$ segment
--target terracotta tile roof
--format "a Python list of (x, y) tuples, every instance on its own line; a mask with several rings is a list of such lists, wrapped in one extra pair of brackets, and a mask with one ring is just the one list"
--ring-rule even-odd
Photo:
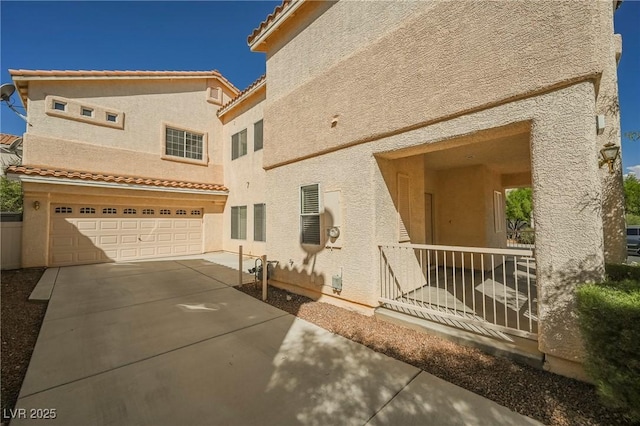
[(275, 18), (282, 14), (293, 2), (292, 0), (283, 0), (281, 4), (276, 7), (272, 13), (267, 16), (265, 20), (261, 22), (257, 28), (248, 36), (247, 40), (248, 44), (250, 44), (273, 22)]
[(247, 95), (250, 91), (266, 81), (266, 76), (264, 74), (252, 83), (235, 97), (222, 106), (218, 111), (217, 115), (220, 116), (226, 112), (232, 105), (238, 102)]
[(139, 177), (114, 175), (75, 171), (45, 169), (36, 167), (22, 166), (16, 166), (14, 165), (7, 168), (6, 173), (41, 176), (46, 177), (54, 177), (75, 179), (89, 181), (96, 181), (127, 184), (145, 185), (158, 187), (220, 191), (229, 191), (224, 185), (215, 184), (199, 183), (169, 180)]
[(142, 76), (143, 77), (165, 76), (169, 77), (174, 76), (183, 76), (204, 77), (208, 76), (215, 77), (220, 77), (221, 75), (217, 70), (205, 71), (156, 71), (134, 70), (38, 70), (10, 69), (9, 71), (12, 77), (20, 76), (29, 77), (89, 77), (93, 76), (116, 77)]
[(2, 133), (0, 133), (0, 144), (5, 145), (10, 145), (16, 140), (22, 138), (19, 136)]

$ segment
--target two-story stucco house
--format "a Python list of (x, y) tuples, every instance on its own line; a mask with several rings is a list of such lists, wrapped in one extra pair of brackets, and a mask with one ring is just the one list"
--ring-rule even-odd
[[(550, 370), (578, 377), (583, 350), (575, 321), (573, 289), (582, 281), (602, 278), (604, 261), (621, 261), (625, 255), (620, 163), (611, 172), (599, 167), (600, 151), (607, 142), (619, 145), (616, 66), (621, 53), (621, 38), (613, 34), (613, 14), (618, 2), (323, 2), (286, 0), (247, 38), (250, 50), (267, 53), (266, 74), (241, 93), (217, 72), (10, 71), (32, 122), (25, 136), (24, 166), (9, 169), (25, 183), (24, 266), (49, 266), (146, 258), (222, 250), (264, 254), (279, 262), (272, 280), (275, 285), (330, 302), (371, 310), (376, 307), (462, 328), (482, 338), (523, 339), (532, 342)], [(505, 189), (520, 187), (533, 188), (536, 250), (508, 249), (504, 215)]]
[(149, 258), (172, 255), (199, 253), (222, 249), (222, 213), (228, 192), (224, 185), (222, 137), (222, 124), (214, 118), (218, 108), (237, 94), (238, 90), (216, 71), (204, 72), (35, 71), (13, 70), (11, 74), (28, 112), (30, 124), (25, 134), (23, 166), (10, 168), (10, 172), (20, 175), (23, 182), (24, 202), (23, 266), (55, 266)]

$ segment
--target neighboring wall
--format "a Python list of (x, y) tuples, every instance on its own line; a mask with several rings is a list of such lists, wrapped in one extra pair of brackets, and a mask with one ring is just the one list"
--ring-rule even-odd
[[(30, 82), (28, 112), (31, 125), (25, 137), (23, 164), (27, 165), (76, 170), (201, 182), (222, 183), (222, 124), (214, 117), (219, 105), (207, 103), (206, 92), (208, 79), (155, 80), (63, 81)], [(124, 129), (103, 126), (47, 115), (45, 111), (45, 98), (48, 94), (70, 99), (79, 104), (113, 110), (124, 113)], [(165, 139), (163, 124), (205, 134), (207, 141), (207, 158), (203, 165), (190, 164), (186, 162), (163, 159)], [(223, 101), (230, 99), (225, 92)]]
[[(243, 253), (258, 256), (265, 254), (266, 242), (254, 241), (254, 204), (266, 203), (267, 194), (266, 173), (263, 168), (263, 149), (254, 151), (254, 124), (262, 119), (265, 97), (265, 90), (244, 101), (243, 104), (223, 117), (224, 125), (223, 129), (224, 183), (230, 189), (224, 211), (222, 235), (223, 241), (223, 250), (237, 252), (239, 245), (243, 245)], [(235, 206), (247, 206), (246, 239), (231, 239), (231, 208)], [(232, 160), (232, 136), (245, 128), (247, 131), (247, 154)], [(276, 211), (273, 205), (266, 204), (267, 221)], [(267, 233), (266, 239), (277, 238), (277, 234)]]
[[(264, 163), (267, 168), (416, 125), (540, 91), (583, 78), (593, 77), (602, 72), (608, 59), (605, 47), (612, 42), (612, 35), (603, 35), (611, 19), (612, 2), (355, 2), (341, 1), (331, 6), (286, 44), (274, 42), (275, 47), (268, 52), (267, 69), (269, 92), (265, 114), (265, 133), (268, 137)], [(390, 22), (380, 20), (382, 12), (390, 14)], [(337, 127), (330, 127), (333, 117), (338, 119)], [(296, 149), (291, 149), (290, 141), (296, 141)]]

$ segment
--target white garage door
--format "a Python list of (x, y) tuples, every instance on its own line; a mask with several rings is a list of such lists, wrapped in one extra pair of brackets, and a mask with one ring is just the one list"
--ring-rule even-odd
[(164, 208), (136, 206), (83, 205), (79, 204), (53, 204), (51, 210), (51, 218), (49, 244), (50, 266), (61, 266), (116, 261), (125, 261), (178, 255), (199, 254), (203, 252), (202, 233), (202, 209), (168, 207)]

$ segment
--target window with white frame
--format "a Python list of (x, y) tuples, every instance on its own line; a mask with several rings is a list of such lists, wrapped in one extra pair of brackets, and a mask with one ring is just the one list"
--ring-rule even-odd
[(190, 132), (189, 131), (166, 127), (165, 138), (165, 154), (171, 156), (180, 157), (189, 159), (202, 160), (203, 158), (203, 134), (199, 134)]
[(263, 202), (262, 204), (254, 204), (254, 241), (266, 241), (266, 206)]
[(232, 136), (232, 160), (236, 159), (247, 154), (247, 128), (237, 133)]
[(255, 123), (254, 124), (254, 151), (262, 150), (263, 146), (263, 120), (261, 120)]
[(244, 240), (246, 239), (247, 221), (247, 206), (232, 206), (231, 209), (231, 238)]
[(301, 203), (300, 207), (301, 221), (301, 242), (304, 244), (320, 245), (320, 212), (319, 189), (319, 185), (317, 184), (302, 186), (300, 195)]

